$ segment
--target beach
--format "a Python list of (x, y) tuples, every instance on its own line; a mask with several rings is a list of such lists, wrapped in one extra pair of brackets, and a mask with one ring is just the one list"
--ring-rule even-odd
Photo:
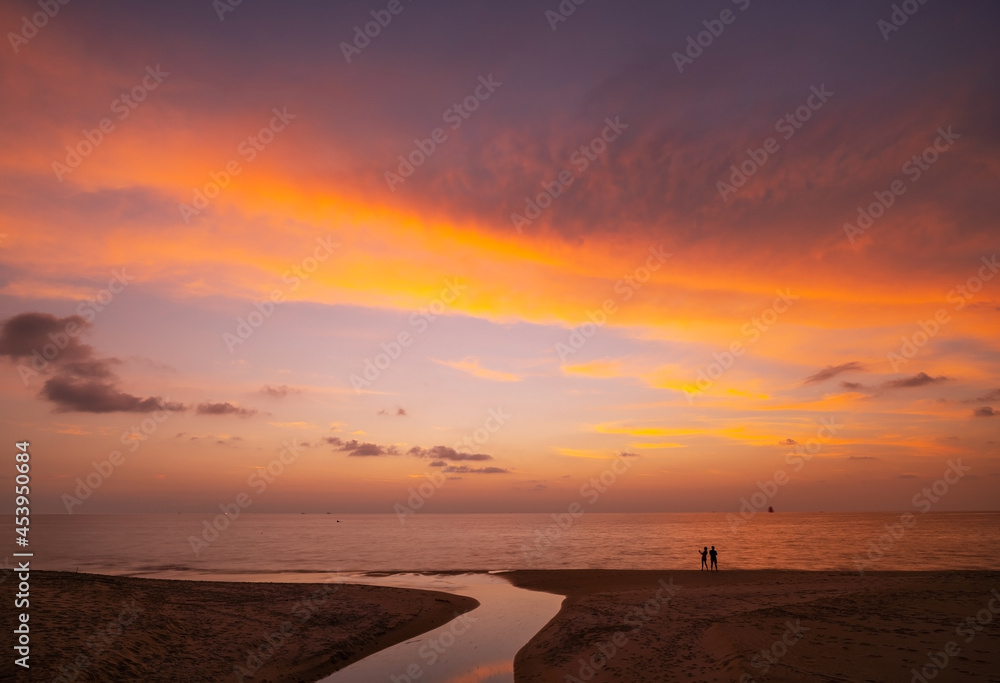
[[(19, 670), (7, 659), (0, 679), (27, 682), (143, 681), (147, 683), (189, 681), (312, 682), (359, 659), (445, 623), (479, 605), (474, 599), (440, 592), (336, 583), (242, 583), (152, 579), (59, 572), (32, 572), (31, 579), (30, 624), (33, 644), (29, 671)], [(2, 627), (8, 633), (15, 629), (15, 611), (4, 609)]]
[[(790, 681), (813, 680), (851, 681), (916, 680), (913, 672), (936, 681), (1000, 681), (1000, 572), (895, 572), (867, 573), (779, 571), (699, 571), (523, 570), (501, 574), (517, 587), (567, 596), (559, 613), (519, 651), (513, 663), (516, 681)], [(476, 600), (443, 592), (336, 583), (247, 583), (164, 580), (39, 571), (32, 576), (31, 622), (34, 641), (30, 681), (313, 681), (377, 651), (430, 630), (477, 606)], [(3, 628), (15, 626), (10, 612), (4, 612)]]
[(781, 571), (578, 571), (517, 571), (506, 575), (514, 584), (528, 589), (558, 592), (567, 596), (558, 615), (519, 652), (515, 661), (516, 680), (525, 682), (622, 681), (891, 681), (1000, 681), (1000, 572), (889, 572), (865, 573)]

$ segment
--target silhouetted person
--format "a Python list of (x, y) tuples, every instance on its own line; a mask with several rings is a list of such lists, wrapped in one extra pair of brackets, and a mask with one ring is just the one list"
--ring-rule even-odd
[(701, 570), (708, 570), (708, 563), (707, 559), (708, 555), (708, 548), (704, 547), (703, 551), (699, 551), (701, 556)]
[(709, 553), (711, 560), (711, 566), (710, 570), (718, 571), (717, 562), (717, 557), (718, 553), (713, 545)]

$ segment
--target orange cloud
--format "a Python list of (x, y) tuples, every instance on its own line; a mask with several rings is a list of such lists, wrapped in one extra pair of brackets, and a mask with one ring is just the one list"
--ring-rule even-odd
[(502, 382), (515, 382), (520, 381), (522, 377), (513, 373), (497, 371), (482, 367), (478, 359), (468, 357), (458, 361), (445, 361), (432, 359), (436, 363), (467, 373), (479, 378)]

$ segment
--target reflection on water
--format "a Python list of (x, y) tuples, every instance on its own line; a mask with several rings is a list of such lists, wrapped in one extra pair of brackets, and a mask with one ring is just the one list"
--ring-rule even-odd
[(557, 613), (562, 601), (561, 596), (516, 588), (501, 578), (487, 574), (439, 575), (402, 574), (385, 577), (358, 576), (344, 577), (348, 582), (437, 590), (469, 596), (479, 601), (481, 606), (438, 628), (372, 655), (322, 680), (326, 683), (349, 683), (379, 681), (441, 681), (447, 683), (508, 683), (513, 681), (513, 658), (517, 651)]
[(768, 568), (854, 571), (857, 558), (868, 558), (874, 548), (878, 560), (865, 570), (996, 569), (1000, 564), (1000, 513), (920, 513), (899, 538), (887, 536), (886, 526), (899, 526), (900, 513), (760, 513), (739, 527), (731, 526), (725, 514), (583, 514), (565, 532), (546, 514), (411, 515), (403, 527), (395, 515), (297, 515), (243, 514), (195, 554), (190, 539), (203, 533), (203, 515), (44, 515), (33, 518), (32, 547), (38, 568), (152, 576), (165, 571), (212, 573), (364, 571), (475, 571), (530, 568), (698, 569), (698, 550), (709, 544), (718, 547), (720, 569)]

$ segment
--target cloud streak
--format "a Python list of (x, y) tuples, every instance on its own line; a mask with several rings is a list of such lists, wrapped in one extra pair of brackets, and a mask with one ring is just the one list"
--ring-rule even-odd
[(74, 412), (107, 413), (113, 412), (146, 413), (162, 410), (177, 412), (185, 410), (184, 404), (167, 401), (159, 397), (141, 398), (119, 390), (111, 382), (89, 381), (75, 381), (66, 375), (60, 375), (47, 380), (43, 386), (42, 395), (56, 405), (57, 412)]
[(220, 416), (233, 415), (243, 418), (247, 418), (257, 414), (258, 410), (254, 409), (241, 407), (231, 402), (202, 402), (196, 406), (196, 413), (199, 415)]
[[(484, 462), (494, 460), (493, 456), (485, 453), (465, 453), (443, 445), (439, 445), (428, 448), (413, 446), (405, 454), (418, 458), (431, 460), (429, 467), (440, 468), (442, 472), (457, 474), (495, 474), (510, 473), (508, 469), (496, 466), (474, 467), (452, 464), (468, 462)], [(324, 442), (334, 447), (336, 451), (344, 452), (353, 457), (397, 456), (402, 454), (396, 446), (382, 446), (378, 444), (353, 440), (346, 441), (336, 437), (325, 437)]]
[(865, 371), (865, 366), (855, 360), (854, 361), (834, 366), (828, 366), (803, 380), (803, 384), (812, 384), (825, 381), (845, 372), (858, 371)]
[(452, 361), (434, 360), (434, 362), (471, 375), (478, 378), (501, 382), (516, 382), (521, 381), (521, 377), (513, 373), (498, 371), (482, 367), (479, 360), (471, 357), (467, 357), (459, 361)]
[(483, 467), (479, 468), (474, 468), (462, 465), (463, 466), (451, 466), (445, 467), (442, 471), (446, 473), (465, 474), (506, 474), (511, 472), (508, 469), (494, 466)]
[(302, 393), (301, 389), (284, 385), (273, 386), (269, 385), (264, 385), (259, 391), (259, 393), (273, 398), (284, 398), (290, 395)]
[(933, 377), (924, 372), (920, 372), (912, 376), (891, 380), (887, 380), (873, 387), (865, 385), (861, 383), (843, 381), (839, 384), (844, 390), (861, 392), (866, 391), (889, 390), (917, 388), (949, 381), (951, 378), (944, 376)]
[(390, 446), (384, 447), (374, 443), (366, 442), (359, 442), (357, 439), (345, 441), (337, 437), (325, 437), (324, 441), (333, 446), (335, 450), (346, 452), (348, 456), (355, 457), (395, 456), (401, 454), (395, 446)]
[(919, 372), (913, 376), (884, 382), (880, 386), (885, 389), (915, 388), (948, 381), (950, 378), (943, 376), (933, 377), (923, 372)]
[(983, 395), (976, 398), (963, 401), (966, 403), (986, 403), (996, 401), (1000, 401), (1000, 388), (989, 391)]
[(414, 447), (409, 450), (407, 454), (422, 458), (430, 458), (438, 460), (459, 461), (484, 461), (493, 460), (493, 456), (486, 454), (479, 453), (473, 454), (461, 452), (446, 446), (435, 446), (428, 449), (418, 447)]

